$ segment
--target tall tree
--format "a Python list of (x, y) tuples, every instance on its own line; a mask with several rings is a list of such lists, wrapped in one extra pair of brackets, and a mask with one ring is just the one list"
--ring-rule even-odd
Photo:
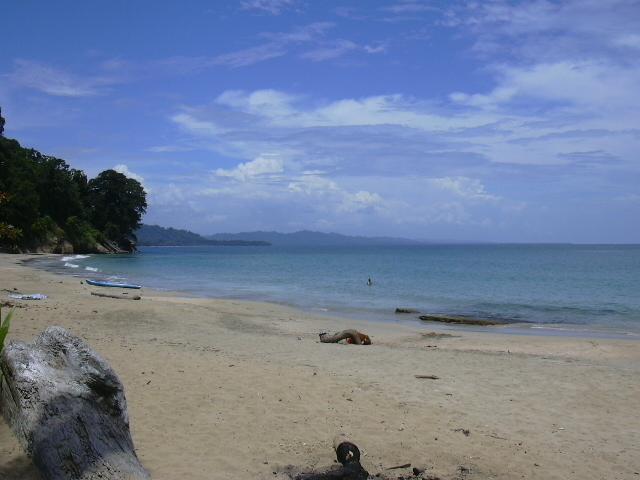
[(95, 178), (88, 182), (89, 198), (92, 214), (92, 224), (98, 229), (109, 239), (121, 243), (135, 237), (133, 233), (140, 225), (140, 221), (147, 208), (146, 195), (143, 187), (139, 182), (111, 169), (102, 172)]
[(0, 137), (3, 136), (5, 121), (6, 120), (2, 117), (1, 110), (1, 106), (0, 108)]

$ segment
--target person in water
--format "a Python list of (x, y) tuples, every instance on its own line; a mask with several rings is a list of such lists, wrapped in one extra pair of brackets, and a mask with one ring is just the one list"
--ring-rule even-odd
[(370, 286), (372, 286), (373, 283), (370, 277), (369, 277), (367, 281), (367, 285)]

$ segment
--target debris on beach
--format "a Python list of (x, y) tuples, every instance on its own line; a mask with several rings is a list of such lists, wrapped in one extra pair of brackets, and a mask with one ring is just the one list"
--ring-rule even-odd
[(465, 436), (469, 436), (470, 434), (470, 430), (468, 429), (461, 428), (457, 428), (452, 431), (456, 432), (460, 432), (464, 434)]
[(427, 333), (422, 333), (421, 336), (425, 338), (452, 338), (459, 337), (459, 335), (455, 335), (446, 333), (430, 332), (425, 332)]
[(360, 462), (360, 449), (343, 434), (339, 434), (334, 438), (333, 445), (337, 460), (341, 464), (341, 468), (330, 467), (325, 470), (320, 472), (300, 473), (291, 478), (298, 480), (365, 480), (370, 478), (369, 474), (362, 466)]
[[(337, 460), (340, 465), (327, 467), (323, 469), (313, 469), (309, 471), (303, 471), (291, 465), (285, 467), (277, 471), (273, 471), (274, 476), (279, 474), (291, 480), (365, 480), (369, 479), (392, 480), (400, 479), (429, 480), (440, 480), (439, 477), (428, 474), (425, 468), (414, 468), (405, 474), (401, 475), (381, 472), (371, 475), (360, 463), (361, 454), (359, 447), (343, 434), (339, 434), (334, 438), (333, 445)], [(412, 463), (406, 463), (400, 465), (388, 467), (385, 471), (405, 469), (411, 469)]]
[(435, 380), (439, 379), (439, 377), (435, 375), (413, 375), (418, 379), (430, 379)]
[(13, 299), (24, 300), (41, 300), (46, 299), (49, 297), (46, 295), (38, 293), (34, 293), (36, 294), (12, 294), (8, 296)]
[(371, 345), (371, 340), (369, 336), (358, 331), (354, 329), (348, 329), (331, 335), (325, 332), (319, 334), (320, 341), (323, 343), (337, 343), (345, 339), (348, 344), (365, 345)]

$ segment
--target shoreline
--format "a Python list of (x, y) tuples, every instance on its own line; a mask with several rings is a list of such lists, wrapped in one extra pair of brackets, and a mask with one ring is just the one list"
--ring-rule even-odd
[[(87, 340), (113, 367), (124, 383), (134, 440), (141, 462), (159, 479), (285, 478), (274, 474), (290, 464), (305, 468), (332, 465), (331, 440), (336, 433), (347, 432), (364, 450), (363, 464), (373, 473), (408, 475), (404, 470), (385, 471), (391, 466), (409, 463), (445, 480), (459, 478), (460, 466), (469, 469), (468, 479), (556, 478), (561, 479), (605, 478), (636, 478), (640, 468), (640, 421), (637, 416), (637, 400), (640, 396), (640, 353), (635, 339), (613, 340), (503, 334), (496, 330), (479, 332), (360, 321), (327, 317), (272, 303), (183, 297), (144, 288), (140, 302), (93, 297), (77, 277), (58, 275), (18, 263), (19, 256), (0, 254), (0, 289), (49, 294), (46, 300), (19, 303), (8, 339), (31, 340), (48, 325), (60, 325)], [(0, 420), (0, 478), (37, 480), (33, 466), (20, 450), (4, 422)], [(319, 344), (318, 332), (357, 328), (373, 337), (371, 346)], [(415, 375), (437, 375), (439, 380), (420, 380)], [(460, 428), (471, 430), (469, 437), (459, 432)], [(3, 303), (9, 292), (2, 291)]]
[[(436, 322), (426, 322), (419, 319), (419, 314), (430, 314), (431, 312), (418, 312), (414, 315), (408, 314), (396, 314), (392, 311), (397, 307), (408, 307), (404, 305), (395, 305), (387, 311), (373, 310), (310, 307), (287, 301), (260, 298), (259, 295), (220, 296), (194, 292), (153, 287), (146, 287), (147, 290), (183, 298), (197, 298), (201, 299), (265, 303), (299, 310), (308, 314), (335, 320), (340, 319), (346, 322), (361, 321), (391, 325), (404, 325), (415, 328), (429, 330), (441, 330), (445, 332), (454, 332), (493, 333), (507, 335), (562, 337), (599, 340), (612, 339), (640, 341), (640, 331), (623, 330), (618, 327), (611, 327), (572, 323), (537, 323), (529, 321), (506, 321), (502, 324), (487, 326), (466, 325), (462, 324), (454, 325)], [(28, 265), (33, 262), (37, 263), (38, 259), (72, 259), (77, 255), (42, 253), (44, 254), (22, 254), (21, 262), (27, 266), (58, 275), (69, 276), (74, 278), (91, 277), (106, 278), (110, 275), (100, 274), (92, 270), (80, 270), (84, 275), (79, 274), (75, 270), (62, 266)], [(88, 259), (92, 254), (82, 254), (80, 260)], [(142, 281), (133, 277), (131, 281), (140, 282)], [(119, 279), (119, 272), (112, 273)]]

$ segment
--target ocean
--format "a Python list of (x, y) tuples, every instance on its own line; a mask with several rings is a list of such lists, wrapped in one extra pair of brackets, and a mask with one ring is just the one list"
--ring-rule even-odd
[(156, 289), (176, 291), (195, 296), (260, 300), (287, 304), (318, 313), (383, 321), (417, 322), (416, 316), (394, 315), (395, 307), (414, 308), (426, 313), (470, 316), (485, 319), (498, 319), (509, 323), (512, 330), (541, 329), (547, 331), (596, 332), (640, 337), (640, 246), (588, 245), (426, 245), (422, 246), (355, 247), (235, 247), (213, 246), (191, 247), (143, 247), (138, 254), (74, 256), (37, 262), (43, 267), (85, 278), (125, 280)]

